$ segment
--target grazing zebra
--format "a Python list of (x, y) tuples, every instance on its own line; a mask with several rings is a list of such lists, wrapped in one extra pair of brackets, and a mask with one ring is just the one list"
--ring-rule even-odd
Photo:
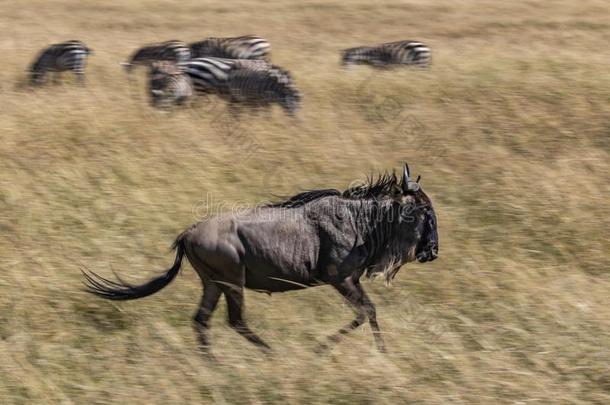
[(301, 98), (301, 94), (296, 87), (292, 79), (281, 69), (276, 67), (272, 67), (266, 70), (241, 68), (230, 70), (228, 79), (229, 99), (232, 103), (244, 103), (253, 106), (268, 106), (274, 103), (278, 104), (290, 115), (294, 115), (300, 106)]
[(146, 65), (150, 66), (154, 61), (170, 61), (180, 65), (191, 59), (191, 51), (188, 45), (182, 42), (175, 40), (171, 40), (166, 42), (148, 45), (139, 49), (133, 53), (128, 62), (122, 64), (128, 73), (130, 73), (135, 65)]
[(92, 50), (87, 47), (83, 42), (76, 40), (71, 40), (62, 43), (51, 45), (42, 51), (30, 67), (30, 80), (33, 85), (39, 85), (46, 81), (47, 72), (54, 72), (54, 80), (57, 82), (59, 73), (65, 71), (69, 70), (74, 72), (79, 82), (84, 84), (84, 71), (87, 57), (92, 54)]
[[(296, 88), (289, 72), (279, 67), (260, 60), (246, 60), (215, 58), (195, 58), (182, 65), (180, 70), (190, 78), (194, 91), (200, 94), (214, 94), (226, 99), (232, 104), (244, 103), (257, 106), (278, 103), (291, 115), (298, 110), (301, 98), (301, 94)], [(164, 91), (162, 96), (170, 96), (172, 92)], [(159, 91), (165, 89), (157, 87), (157, 94), (162, 95)], [(169, 82), (159, 81), (163, 85), (168, 85)], [(157, 71), (160, 75), (164, 73)]]
[(216, 58), (210, 57), (208, 58), (198, 58), (192, 59), (183, 65), (184, 72), (189, 75), (193, 83), (195, 91), (202, 93), (209, 93), (226, 94), (228, 91), (227, 83), (229, 72), (233, 69), (237, 69), (242, 68), (255, 70), (260, 69), (267, 69), (273, 66), (262, 60), (246, 60), (236, 59)]
[(193, 93), (193, 85), (189, 76), (184, 73), (182, 69), (172, 62), (164, 61), (158, 61), (152, 63), (150, 70), (149, 90), (153, 106), (161, 108), (167, 107), (171, 104), (182, 105)]
[(394, 65), (414, 65), (426, 67), (430, 64), (431, 54), (430, 48), (420, 42), (412, 41), (407, 41), (409, 40), (386, 43), (374, 46), (350, 48), (343, 51), (342, 58), (343, 65), (346, 66), (357, 64), (368, 64), (377, 67), (388, 67)]
[(206, 57), (211, 57), (237, 59), (268, 60), (271, 47), (269, 42), (265, 39), (257, 36), (250, 35), (246, 36), (223, 38), (208, 38), (202, 41), (190, 44), (193, 58)]

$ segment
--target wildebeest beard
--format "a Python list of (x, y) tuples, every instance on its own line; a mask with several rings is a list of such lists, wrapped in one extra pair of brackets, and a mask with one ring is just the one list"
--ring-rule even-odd
[(357, 214), (358, 231), (362, 238), (368, 254), (366, 261), (366, 270), (365, 274), (367, 278), (383, 276), (386, 284), (390, 284), (403, 264), (415, 260), (418, 252), (418, 247), (422, 245), (420, 240), (423, 235), (423, 229), (421, 209), (414, 204), (403, 205), (389, 198), (379, 200), (366, 200), (362, 202)]

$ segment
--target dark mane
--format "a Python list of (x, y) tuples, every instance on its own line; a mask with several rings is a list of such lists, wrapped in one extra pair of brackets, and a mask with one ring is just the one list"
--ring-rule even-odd
[(266, 204), (265, 207), (270, 207), (275, 208), (279, 207), (286, 208), (292, 208), (299, 207), (305, 204), (318, 199), (329, 196), (340, 196), (341, 192), (335, 189), (321, 189), (319, 190), (313, 190), (302, 192), (291, 197), (283, 201), (278, 202), (274, 203)]
[(392, 191), (395, 187), (400, 186), (400, 182), (395, 173), (384, 172), (378, 175), (377, 177), (369, 176), (364, 184), (353, 186), (345, 190), (341, 195), (345, 198), (354, 199), (374, 199), (390, 195)]
[(376, 177), (368, 176), (366, 182), (360, 185), (353, 186), (341, 192), (335, 189), (327, 189), (311, 190), (299, 193), (282, 201), (267, 204), (263, 207), (278, 208), (293, 208), (302, 206), (308, 203), (321, 198), (331, 196), (339, 196), (343, 198), (355, 200), (360, 199), (374, 199), (390, 195), (393, 188), (401, 185), (395, 173), (383, 172)]

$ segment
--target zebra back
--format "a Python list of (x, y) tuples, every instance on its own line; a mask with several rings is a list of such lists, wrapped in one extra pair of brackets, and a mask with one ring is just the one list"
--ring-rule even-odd
[(178, 64), (182, 64), (188, 61), (191, 57), (191, 51), (189, 45), (177, 40), (172, 40), (161, 43), (147, 45), (135, 51), (129, 59), (129, 61), (123, 64), (129, 74), (133, 66), (142, 64), (149, 65), (156, 61), (170, 61)]
[(262, 60), (248, 60), (238, 59), (216, 58), (210, 57), (208, 58), (198, 58), (192, 59), (183, 65), (185, 73), (191, 77), (196, 91), (204, 93), (213, 93), (226, 94), (228, 90), (227, 83), (229, 72), (233, 69), (241, 69), (264, 70), (273, 66)]
[(208, 38), (202, 41), (191, 44), (192, 53), (194, 58), (203, 57), (212, 57), (238, 59), (267, 60), (271, 49), (270, 43), (264, 38), (252, 35), (247, 36), (220, 38)]
[(227, 84), (228, 75), (235, 62), (231, 59), (213, 58), (195, 58), (184, 64), (184, 71), (191, 79), (196, 91), (204, 93), (225, 93), (227, 89)]

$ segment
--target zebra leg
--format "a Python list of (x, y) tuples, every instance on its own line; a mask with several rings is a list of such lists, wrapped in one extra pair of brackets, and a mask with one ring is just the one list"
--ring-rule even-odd
[(75, 72), (78, 84), (84, 86), (85, 84), (85, 80), (84, 71), (82, 70), (77, 70)]
[(242, 107), (238, 101), (234, 100), (229, 100), (228, 105), (228, 110), (233, 120), (240, 120), (241, 111), (241, 107)]
[(198, 310), (194, 318), (194, 324), (199, 340), (199, 344), (202, 351), (207, 353), (209, 349), (209, 343), (207, 335), (207, 331), (209, 328), (209, 320), (217, 304), (222, 293), (218, 285), (212, 282), (206, 282), (204, 286), (204, 293)]
[(243, 288), (234, 286), (224, 287), (223, 290), (228, 306), (228, 313), (230, 326), (252, 343), (259, 347), (265, 351), (269, 351), (270, 347), (252, 331), (249, 328), (243, 318), (244, 299), (243, 292)]

